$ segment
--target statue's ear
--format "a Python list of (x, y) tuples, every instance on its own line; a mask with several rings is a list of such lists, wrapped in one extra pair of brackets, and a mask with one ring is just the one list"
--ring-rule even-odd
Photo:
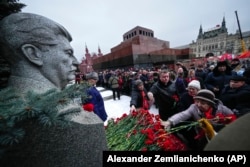
[(29, 61), (39, 66), (42, 66), (43, 65), (42, 54), (40, 50), (41, 49), (39, 49), (35, 46), (31, 44), (24, 44), (21, 48), (23, 52), (23, 53)]

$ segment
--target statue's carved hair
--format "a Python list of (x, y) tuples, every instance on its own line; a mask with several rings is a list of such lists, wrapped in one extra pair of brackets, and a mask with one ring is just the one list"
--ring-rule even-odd
[(12, 64), (16, 62), (22, 58), (21, 46), (25, 44), (32, 44), (37, 47), (41, 49), (45, 45), (49, 46), (52, 45), (56, 45), (60, 42), (58, 36), (62, 36), (66, 37), (70, 41), (72, 41), (72, 38), (68, 31), (61, 25), (45, 17), (38, 15), (30, 13), (15, 13), (6, 17), (0, 21), (0, 52), (2, 56)]

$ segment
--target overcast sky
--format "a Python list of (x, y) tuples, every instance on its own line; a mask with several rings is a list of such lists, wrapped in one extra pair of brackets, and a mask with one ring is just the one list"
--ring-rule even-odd
[(229, 33), (235, 33), (238, 27), (235, 11), (237, 11), (242, 32), (250, 31), (250, 0), (20, 0), (18, 1), (27, 5), (21, 12), (29, 12), (45, 16), (61, 24), (71, 33), (73, 40), (71, 44), (74, 49), (75, 55), (80, 61), (85, 53), (85, 43), (91, 53), (97, 53), (99, 45), (103, 54), (110, 53), (110, 49), (121, 43), (123, 34), (137, 26), (141, 26), (153, 30), (156, 38), (163, 40), (169, 41), (171, 48), (188, 44), (197, 38), (200, 26), (201, 24), (204, 31), (208, 30), (221, 23), (224, 16), (226, 20), (226, 24)]

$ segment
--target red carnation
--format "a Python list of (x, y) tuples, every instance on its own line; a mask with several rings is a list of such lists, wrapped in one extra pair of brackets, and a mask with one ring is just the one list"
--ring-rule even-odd
[(88, 104), (84, 104), (83, 107), (84, 110), (89, 112), (93, 112), (94, 108), (94, 105), (91, 103), (86, 103)]

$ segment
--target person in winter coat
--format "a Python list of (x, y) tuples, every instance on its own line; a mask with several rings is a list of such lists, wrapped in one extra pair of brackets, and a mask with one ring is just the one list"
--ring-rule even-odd
[(154, 102), (154, 100), (152, 100), (150, 101), (147, 95), (147, 91), (144, 86), (143, 81), (142, 81), (138, 79), (134, 83), (134, 90), (133, 88), (131, 93), (130, 108), (130, 112), (136, 111), (138, 109), (142, 108), (146, 110), (148, 110)]
[(187, 89), (187, 93), (186, 91), (181, 97), (180, 95), (180, 99), (178, 105), (178, 111), (183, 111), (187, 109), (190, 105), (194, 103), (194, 101), (193, 97), (197, 95), (198, 91), (201, 89), (200, 82), (197, 80), (192, 80), (188, 85)]
[(175, 84), (171, 81), (170, 80), (169, 76), (170, 72), (167, 70), (161, 70), (159, 73), (159, 79), (157, 82), (153, 84), (148, 93), (148, 96), (150, 100), (155, 100), (157, 104), (159, 112), (160, 119), (165, 122), (168, 118), (169, 117), (176, 113), (176, 102), (178, 97), (177, 92), (175, 86)]
[(177, 73), (177, 77), (175, 81), (175, 84), (176, 90), (178, 94), (178, 96), (181, 96), (183, 93), (187, 92), (186, 87), (187, 87), (187, 83), (185, 81), (184, 75), (184, 71), (182, 67), (180, 67), (179, 69), (178, 67)]
[(205, 71), (204, 66), (201, 64), (199, 64), (196, 69), (195, 72), (195, 76), (202, 79), (202, 80), (201, 84), (202, 82), (201, 87), (203, 87), (204, 82), (207, 76), (207, 71)]
[[(187, 89), (187, 93), (186, 91), (180, 98), (178, 105), (178, 112), (184, 111), (190, 107), (190, 105), (194, 104), (194, 99), (193, 97), (197, 95), (198, 92), (201, 88), (200, 82), (197, 80), (191, 80), (193, 81), (189, 82)], [(196, 132), (194, 128), (190, 129), (185, 129), (178, 131), (178, 136), (184, 138), (188, 141), (190, 142), (188, 144), (191, 148), (191, 146), (195, 145), (195, 140), (193, 140), (194, 135), (195, 137)], [(191, 118), (187, 120), (185, 121), (187, 122), (182, 122), (175, 126), (179, 126), (186, 125), (188, 121), (193, 121), (193, 119)]]
[(120, 91), (122, 92), (124, 83), (123, 78), (121, 74), (119, 74), (118, 77), (118, 83)]
[(238, 117), (239, 117), (247, 113), (248, 112), (250, 112), (250, 105), (249, 101), (250, 93), (250, 85), (246, 84), (246, 78), (242, 76), (233, 76), (230, 81), (229, 85), (228, 85), (224, 88), (220, 97), (220, 99), (223, 103), (226, 106), (233, 110), (237, 116)]
[(243, 75), (246, 79), (246, 84), (249, 84), (250, 86), (250, 67), (247, 67), (243, 73)]
[[(108, 116), (107, 115), (104, 104), (104, 101), (100, 93), (96, 88), (96, 84), (98, 80), (98, 75), (96, 72), (92, 72), (88, 74), (87, 73), (86, 78), (90, 86), (91, 87), (87, 89), (87, 94), (89, 98), (86, 99), (83, 103), (83, 108), (88, 111), (91, 112), (91, 108), (93, 110), (95, 114), (99, 116), (103, 121), (104, 122), (106, 121)], [(92, 106), (93, 104), (93, 108)]]
[(109, 84), (113, 94), (113, 100), (116, 100), (116, 96), (117, 97), (119, 101), (120, 99), (120, 94), (121, 90), (120, 90), (118, 81), (119, 79), (117, 75), (116, 76), (115, 72), (112, 72), (111, 76), (108, 81)]
[(237, 75), (237, 73), (233, 71), (226, 61), (220, 61), (222, 62), (218, 62), (216, 67), (214, 68), (212, 72), (209, 73), (205, 81), (205, 87), (210, 90), (214, 93), (216, 98), (218, 98), (219, 97), (221, 92), (226, 85), (229, 84), (230, 79), (233, 75)]
[(202, 90), (203, 89), (205, 88), (204, 84), (204, 80), (200, 77), (196, 76), (196, 72), (195, 69), (189, 69), (188, 72), (188, 77), (184, 78), (184, 81), (186, 82), (184, 82), (187, 88), (189, 82), (191, 82), (193, 80), (198, 80), (200, 82), (200, 86)]
[[(216, 99), (214, 94), (212, 91), (205, 89), (201, 89), (194, 98), (195, 103), (193, 104), (187, 109), (174, 115), (167, 120), (168, 121), (162, 122), (166, 129), (167, 128), (174, 126), (183, 121), (185, 121), (191, 118), (195, 121), (198, 121), (203, 118), (208, 119), (213, 127), (213, 129), (217, 132), (225, 126), (223, 125), (230, 123), (236, 119), (236, 117), (232, 110), (225, 106), (224, 106), (220, 100)], [(197, 145), (191, 149), (195, 149), (199, 150), (203, 149), (207, 142), (204, 132), (202, 129), (197, 129), (197, 133), (198, 135), (196, 136), (197, 140)]]
[(182, 64), (184, 63), (178, 62), (177, 61), (176, 65), (178, 69), (181, 68), (183, 69), (183, 76), (185, 79), (188, 75), (188, 71), (187, 67)]
[(141, 75), (140, 74), (140, 79), (144, 84), (145, 89), (148, 91), (150, 87), (150, 85), (149, 72), (145, 69), (143, 69)]
[(245, 72), (245, 67), (243, 63), (241, 63), (241, 62), (238, 58), (234, 58), (231, 62), (231, 66), (232, 70), (236, 72), (237, 74), (238, 75), (243, 76), (244, 70)]

